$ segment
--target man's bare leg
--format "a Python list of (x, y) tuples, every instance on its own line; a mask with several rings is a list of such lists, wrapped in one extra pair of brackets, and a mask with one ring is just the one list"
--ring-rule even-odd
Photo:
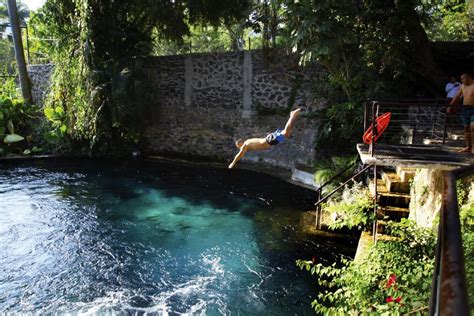
[(473, 123), (470, 124), (472, 125), (464, 126), (466, 141), (466, 147), (460, 150), (459, 152), (464, 153), (470, 153), (472, 150), (472, 137), (471, 137), (473, 129)]
[(294, 124), (294, 122), (298, 115), (301, 110), (302, 109), (298, 108), (290, 112), (290, 116), (287, 122), (283, 131), (282, 130), (282, 135), (284, 135), (287, 139), (290, 135)]

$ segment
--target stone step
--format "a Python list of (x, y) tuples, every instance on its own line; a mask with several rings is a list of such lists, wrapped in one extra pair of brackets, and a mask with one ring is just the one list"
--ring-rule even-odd
[(397, 207), (389, 206), (385, 206), (383, 207), (379, 207), (377, 210), (377, 216), (379, 219), (386, 220), (400, 221), (403, 218), (408, 218), (410, 212), (408, 208)]
[(388, 224), (390, 220), (378, 220), (377, 223), (377, 236), (392, 236), (388, 230)]
[[(378, 201), (377, 201), (380, 206), (391, 206), (403, 208), (408, 208), (411, 198), (409, 193), (390, 192), (388, 191), (384, 181), (381, 179), (377, 179), (377, 191)], [(375, 195), (374, 188), (372, 179), (369, 183), (369, 190), (373, 196)]]
[(416, 173), (416, 169), (414, 168), (410, 168), (397, 166), (396, 168), (396, 172), (397, 174), (403, 182), (408, 182), (413, 179)]
[(396, 172), (386, 170), (382, 170), (382, 180), (383, 180), (388, 191), (389, 192), (409, 193), (410, 189), (410, 183), (407, 181), (402, 181)]
[(377, 223), (377, 234), (386, 234), (387, 232), (387, 221), (383, 220), (378, 220)]

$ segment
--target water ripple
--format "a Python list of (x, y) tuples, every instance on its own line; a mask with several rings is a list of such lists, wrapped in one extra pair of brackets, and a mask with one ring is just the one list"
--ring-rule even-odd
[[(147, 314), (170, 315), (245, 314), (311, 314), (310, 304), (315, 290), (313, 280), (295, 267), (294, 260), (317, 254), (321, 261), (333, 261), (337, 256), (354, 252), (330, 241), (312, 239), (298, 232), (300, 202), (306, 199), (305, 192), (273, 178), (260, 175), (229, 173), (225, 170), (174, 165), (145, 165), (124, 167), (124, 163), (81, 162), (79, 168), (73, 163), (57, 161), (32, 163), (0, 168), (0, 297), (0, 313), (69, 314)], [(300, 197), (296, 203), (290, 196)]]

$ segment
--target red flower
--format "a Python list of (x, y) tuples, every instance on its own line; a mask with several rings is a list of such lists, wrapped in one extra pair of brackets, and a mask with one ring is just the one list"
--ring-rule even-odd
[(312, 257), (312, 263), (314, 264), (316, 260), (316, 257)]
[(401, 297), (397, 297), (395, 300), (392, 296), (390, 296), (386, 298), (386, 303), (397, 302), (395, 303), (400, 303), (401, 299)]
[(386, 288), (390, 288), (391, 286), (395, 284), (396, 280), (396, 275), (392, 274), (391, 274), (387, 282)]

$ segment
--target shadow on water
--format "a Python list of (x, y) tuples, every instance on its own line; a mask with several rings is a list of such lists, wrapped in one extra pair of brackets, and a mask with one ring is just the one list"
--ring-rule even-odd
[[(357, 244), (304, 235), (299, 227), (300, 214), (313, 206), (314, 193), (263, 173), (245, 170), (231, 170), (207, 166), (161, 162), (94, 160), (54, 160), (14, 164), (0, 168), (0, 219), (0, 243), (9, 245), (1, 250), (0, 269), (5, 273), (0, 279), (0, 312), (107, 312), (196, 313), (219, 314), (237, 313), (248, 314), (311, 314), (310, 302), (316, 295), (315, 283), (307, 273), (296, 268), (295, 260), (316, 257), (319, 262), (332, 263), (342, 256), (353, 256)], [(30, 267), (26, 276), (22, 276), (17, 266)]]

